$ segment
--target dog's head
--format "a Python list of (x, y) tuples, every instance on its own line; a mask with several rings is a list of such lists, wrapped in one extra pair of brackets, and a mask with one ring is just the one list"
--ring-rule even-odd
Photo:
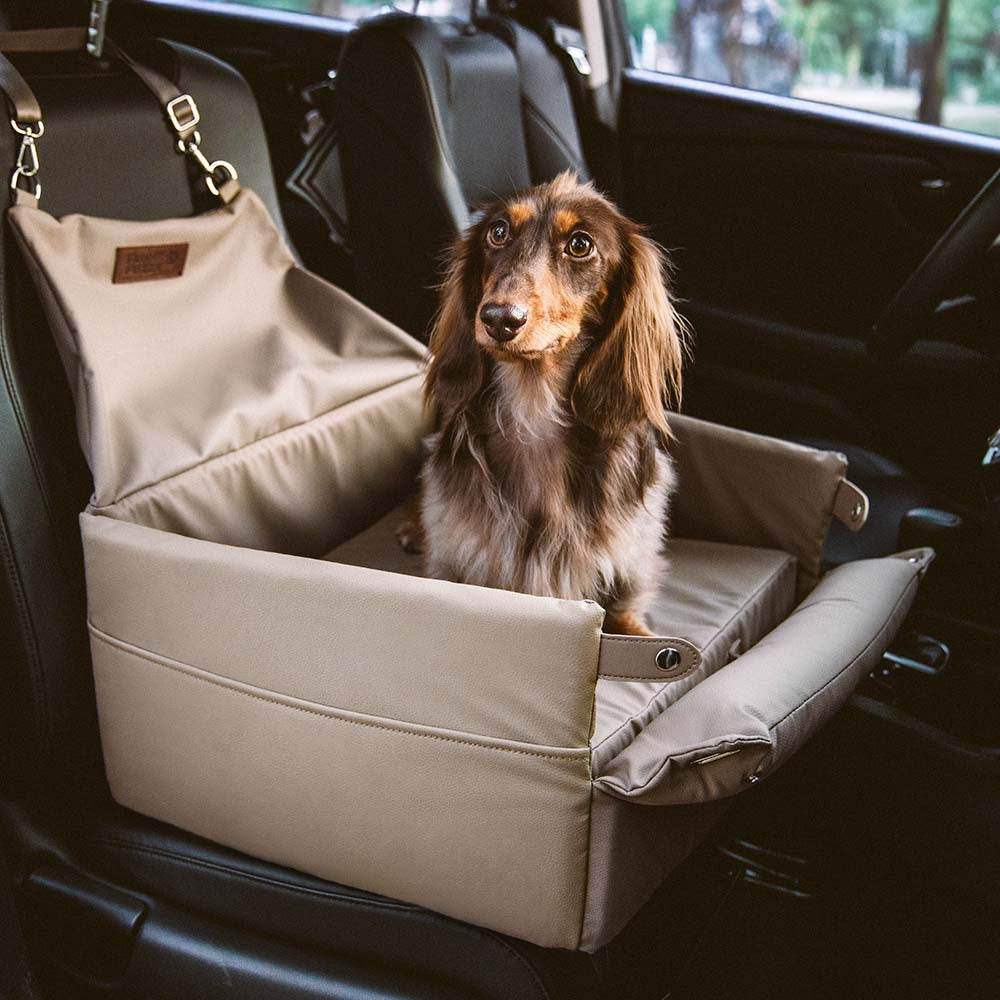
[(534, 365), (547, 372), (568, 356), (576, 358), (569, 389), (569, 403), (577, 419), (594, 429), (615, 431), (647, 420), (666, 433), (664, 409), (679, 401), (683, 352), (682, 325), (667, 294), (664, 259), (658, 247), (590, 185), (581, 184), (569, 173), (488, 208), (451, 250), (440, 310), (430, 340), (432, 359), (428, 374), (428, 392), (450, 407), (467, 404), (482, 386), (489, 358), (498, 363)]

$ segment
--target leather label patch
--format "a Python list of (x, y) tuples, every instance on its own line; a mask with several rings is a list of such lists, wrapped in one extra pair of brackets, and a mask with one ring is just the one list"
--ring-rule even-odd
[(189, 247), (188, 243), (127, 247), (117, 247), (114, 270), (112, 279), (113, 283), (124, 283), (174, 278), (182, 275)]

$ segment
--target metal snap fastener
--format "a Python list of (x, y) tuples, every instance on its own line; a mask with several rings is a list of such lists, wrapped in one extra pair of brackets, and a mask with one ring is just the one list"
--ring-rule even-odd
[(681, 663), (681, 654), (675, 647), (667, 647), (662, 649), (656, 654), (655, 661), (657, 668), (661, 670), (666, 671), (673, 669)]

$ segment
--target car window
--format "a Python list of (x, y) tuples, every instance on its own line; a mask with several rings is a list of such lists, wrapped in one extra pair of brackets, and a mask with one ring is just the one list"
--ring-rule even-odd
[[(365, 0), (214, 0), (219, 3), (234, 4), (324, 16), (354, 21), (396, 8), (407, 11), (413, 11), (413, 2), (394, 4), (379, 0), (370, 3)], [(419, 13), (431, 16), (448, 16), (469, 17), (470, 0), (419, 0)]]
[(766, 92), (834, 104), (1000, 137), (1000, 0), (624, 0), (634, 66)]

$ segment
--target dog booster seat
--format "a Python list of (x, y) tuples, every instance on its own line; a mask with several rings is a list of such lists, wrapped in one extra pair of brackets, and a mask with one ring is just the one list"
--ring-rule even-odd
[(413, 488), (430, 422), (421, 402), (424, 348), (349, 296), (299, 267), (255, 194), (228, 184), (228, 204), (193, 219), (133, 222), (45, 214), (22, 191), (9, 215), (47, 312), (76, 400), (80, 440), (94, 475), (95, 495), (81, 518), (96, 691), (108, 781), (120, 804), (257, 857), (417, 904), (546, 946), (594, 951), (613, 937), (710, 828), (728, 798), (768, 776), (827, 720), (887, 647), (909, 607), (932, 554), (928, 549), (843, 565), (819, 578), (820, 550), (833, 515), (860, 527), (867, 502), (846, 480), (843, 457), (675, 415), (673, 451), (679, 477), (668, 546), (671, 569), (650, 618), (658, 639), (602, 634), (603, 609), (593, 602), (551, 599), (422, 578), (419, 558), (404, 554), (394, 537), (395, 508)]

